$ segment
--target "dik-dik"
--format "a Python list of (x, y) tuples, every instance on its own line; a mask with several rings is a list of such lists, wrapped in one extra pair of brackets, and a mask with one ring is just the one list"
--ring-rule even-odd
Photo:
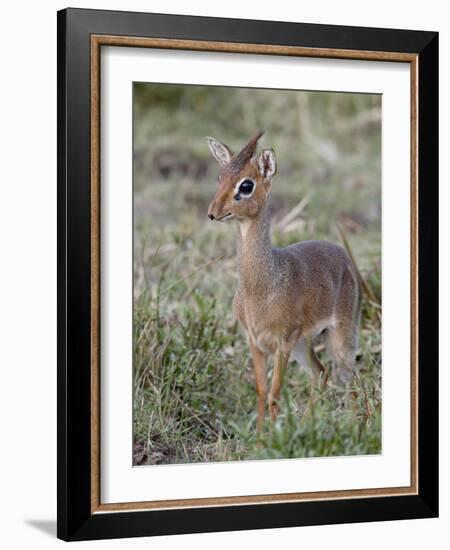
[[(234, 313), (246, 332), (254, 369), (258, 406), (257, 430), (262, 431), (267, 400), (272, 421), (277, 418), (282, 379), (290, 357), (309, 370), (317, 383), (327, 378), (327, 371), (313, 349), (314, 341), (319, 334), (324, 333), (327, 351), (333, 360), (332, 377), (335, 383), (349, 379), (353, 371), (360, 315), (360, 288), (354, 267), (348, 253), (340, 246), (324, 241), (302, 241), (283, 248), (273, 248), (271, 244), (269, 204), (273, 178), (276, 172), (276, 157), (273, 149), (264, 149), (256, 153), (257, 142), (263, 134), (259, 131), (238, 154), (233, 154), (227, 146), (212, 138), (208, 138), (208, 145), (213, 156), (220, 166), (217, 190), (208, 210), (208, 218), (220, 222), (236, 221), (238, 229), (238, 260), (239, 282), (233, 302)], [(267, 393), (266, 371), (267, 359), (274, 355), (274, 368), (270, 389)]]

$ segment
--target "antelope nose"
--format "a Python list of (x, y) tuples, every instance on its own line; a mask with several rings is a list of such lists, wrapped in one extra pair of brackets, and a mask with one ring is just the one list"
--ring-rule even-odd
[(215, 219), (214, 215), (212, 213), (208, 213), (208, 217), (211, 221)]

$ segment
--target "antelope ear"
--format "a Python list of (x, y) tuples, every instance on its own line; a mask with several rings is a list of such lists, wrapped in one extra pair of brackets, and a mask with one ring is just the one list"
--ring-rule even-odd
[(275, 153), (273, 149), (264, 149), (257, 155), (255, 159), (257, 167), (260, 173), (264, 178), (269, 179), (275, 175), (277, 167), (276, 164), (276, 158)]
[(212, 155), (218, 163), (222, 166), (226, 165), (231, 161), (232, 154), (230, 150), (227, 146), (215, 139), (211, 137), (207, 137), (208, 145)]

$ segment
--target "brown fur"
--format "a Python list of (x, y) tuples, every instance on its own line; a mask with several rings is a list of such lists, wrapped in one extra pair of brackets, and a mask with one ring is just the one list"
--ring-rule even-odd
[[(258, 401), (258, 430), (263, 426), (267, 394), (266, 383), (266, 364), (269, 356), (274, 355), (275, 367), (268, 399), (271, 418), (276, 419), (283, 375), (291, 355), (304, 366), (310, 368), (316, 381), (327, 378), (327, 372), (315, 353), (313, 347), (314, 340), (321, 332), (325, 333), (327, 349), (334, 362), (332, 375), (335, 381), (351, 376), (357, 343), (360, 309), (360, 292), (353, 264), (344, 248), (325, 241), (303, 241), (284, 248), (272, 248), (270, 237), (269, 201), (273, 175), (276, 169), (274, 151), (265, 149), (255, 156), (256, 143), (262, 134), (258, 133), (238, 154), (233, 156), (227, 147), (210, 138), (210, 147), (214, 157), (220, 151), (221, 166), (219, 185), (208, 211), (209, 218), (225, 221), (237, 219), (239, 228), (238, 247), (239, 283), (233, 303), (234, 312), (246, 332), (253, 360)], [(256, 188), (251, 196), (235, 201), (236, 184), (247, 177), (255, 182)]]

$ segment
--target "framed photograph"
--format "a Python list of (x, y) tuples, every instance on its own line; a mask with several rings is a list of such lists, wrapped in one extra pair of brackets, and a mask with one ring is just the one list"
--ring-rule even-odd
[(58, 535), (64, 541), (432, 517), (438, 514), (437, 208), (438, 192), (438, 34), (429, 32), (74, 9), (58, 12)]

